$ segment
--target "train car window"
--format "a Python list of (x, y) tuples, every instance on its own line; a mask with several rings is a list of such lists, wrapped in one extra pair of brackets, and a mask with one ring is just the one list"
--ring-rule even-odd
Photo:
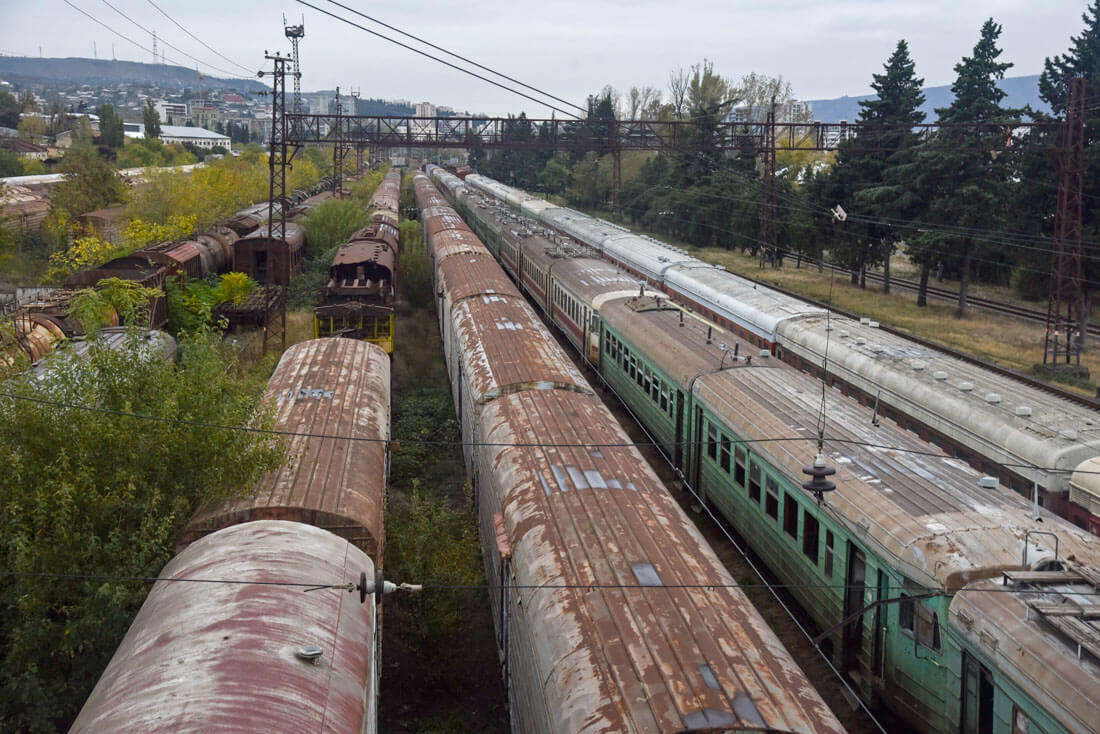
[(655, 374), (652, 380), (651, 395), (654, 402), (659, 403), (662, 392), (662, 385), (660, 380)]
[(734, 480), (737, 485), (744, 488), (745, 482), (745, 453), (743, 449), (738, 446), (735, 450), (735, 465)]
[(760, 470), (759, 466), (756, 462), (750, 461), (749, 466), (749, 497), (755, 502), (759, 503), (761, 494), (760, 489)]
[(802, 549), (805, 556), (816, 566), (818, 559), (819, 533), (819, 524), (817, 519), (809, 510), (804, 508), (803, 511), (803, 538)]
[(783, 523), (784, 530), (791, 538), (797, 538), (798, 532), (798, 504), (793, 495), (785, 492), (784, 494)]
[(660, 395), (660, 407), (662, 411), (667, 413), (669, 409), (668, 393), (665, 387), (662, 384)]
[(716, 425), (708, 420), (707, 423), (707, 455), (714, 461), (717, 457), (718, 430)]
[(915, 638), (918, 643), (932, 650), (937, 651), (941, 650), (941, 634), (938, 614), (922, 601), (907, 599), (909, 595), (923, 593), (923, 589), (916, 583), (906, 579), (904, 583), (905, 592), (900, 596), (905, 600), (899, 603), (899, 628), (906, 634)]
[(644, 365), (641, 385), (648, 398), (651, 391), (651, 375), (650, 368)]
[(767, 515), (774, 519), (778, 519), (779, 505), (778, 490), (778, 486), (775, 480), (769, 476), (765, 476), (765, 487), (766, 491), (765, 504), (765, 511)]
[(730, 459), (731, 445), (728, 436), (722, 434), (721, 438), (720, 449), (720, 466), (724, 472), (729, 473), (730, 469)]
[(629, 358), (629, 373), (632, 379), (636, 379), (638, 375), (636, 361), (632, 354)]
[(1040, 734), (1040, 730), (1032, 725), (1029, 717), (1015, 705), (1013, 705), (1012, 714), (1012, 727), (1011, 734)]
[(835, 550), (834, 541), (834, 536), (832, 530), (826, 530), (825, 554), (824, 561), (824, 570), (826, 577), (831, 578), (833, 574)]

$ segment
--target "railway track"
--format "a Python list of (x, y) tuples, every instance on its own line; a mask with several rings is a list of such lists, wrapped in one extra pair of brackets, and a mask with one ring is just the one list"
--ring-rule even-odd
[[(1026, 321), (1045, 324), (1047, 316), (1046, 311), (1034, 309), (975, 296), (968, 296), (967, 302), (969, 306), (987, 311), (1011, 316)], [(949, 302), (956, 302), (958, 298), (958, 291), (930, 285), (926, 287), (927, 297)], [(903, 278), (891, 277), (890, 281), (891, 287), (914, 293), (919, 292), (919, 282)], [(1100, 337), (1100, 324), (1087, 324), (1087, 336)], [(867, 280), (880, 284), (885, 280), (882, 274), (868, 271), (866, 274)], [(833, 272), (840, 273), (850, 277), (852, 270), (836, 265), (827, 265)]]

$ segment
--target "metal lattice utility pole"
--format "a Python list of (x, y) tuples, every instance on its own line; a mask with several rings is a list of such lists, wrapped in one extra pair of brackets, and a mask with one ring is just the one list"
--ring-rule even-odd
[(301, 25), (286, 25), (286, 19), (283, 15), (285, 33), (286, 37), (290, 40), (292, 45), (294, 82), (293, 85), (293, 104), (292, 109), (295, 114), (301, 114), (300, 63), (299, 41), (305, 36), (304, 25), (304, 17)]
[(335, 128), (333, 132), (334, 143), (333, 154), (333, 198), (340, 198), (342, 190), (342, 170), (346, 150), (341, 128), (342, 108), (340, 89), (337, 86), (335, 101)]
[(776, 165), (776, 151), (775, 98), (772, 97), (764, 127), (763, 146), (763, 175), (764, 198), (761, 216), (761, 247), (760, 268), (764, 267), (767, 258), (771, 256), (773, 268), (778, 266), (778, 259), (776, 229), (776, 194), (775, 187)]
[(1060, 159), (1060, 173), (1044, 353), (1044, 365), (1056, 366), (1080, 365), (1080, 353), (1088, 313), (1081, 313), (1082, 297), (1081, 281), (1082, 277), (1082, 193), (1084, 173), (1085, 103), (1085, 80), (1081, 76), (1070, 79)]
[[(269, 155), (268, 241), (264, 294), (263, 351), (265, 355), (278, 338), (281, 350), (286, 347), (286, 307), (285, 288), (278, 283), (277, 264), (280, 260), (275, 257), (275, 241), (285, 236), (287, 207), (286, 184), (286, 172), (294, 151), (288, 143), (286, 108), (286, 66), (291, 59), (276, 53), (264, 55), (266, 59), (273, 62), (273, 70), (269, 72), (261, 71), (258, 76), (271, 76), (273, 80), (272, 99), (272, 122)], [(289, 251), (283, 259), (289, 268)]]

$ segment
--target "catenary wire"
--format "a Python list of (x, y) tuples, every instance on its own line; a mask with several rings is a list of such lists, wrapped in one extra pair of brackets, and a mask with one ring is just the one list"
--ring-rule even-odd
[[(142, 50), (152, 54), (152, 50), (114, 29), (73, 3), (69, 0), (62, 0), (68, 5), (79, 12), (111, 33), (128, 42)], [(165, 60), (170, 62), (176, 66), (184, 66), (178, 62), (162, 55)]]
[(577, 118), (577, 115), (573, 113), (477, 73), (452, 63), (366, 27), (346, 18), (326, 10), (303, 0), (294, 0), (298, 3), (346, 24), (449, 67), (500, 88), (573, 118)]
[[(866, 588), (855, 584), (801, 583), (794, 584), (772, 583), (736, 583), (698, 581), (687, 583), (663, 583), (659, 585), (644, 584), (604, 583), (485, 584), (458, 584), (430, 583), (416, 585), (423, 590), (482, 590), (495, 591), (502, 588), (528, 590), (590, 590), (603, 589), (653, 591), (670, 590), (758, 589), (820, 589), (838, 591)], [(143, 576), (49, 572), (0, 571), (0, 577), (27, 578), (52, 578), (68, 580), (116, 581), (150, 583), (165, 582), (265, 586), (301, 588), (307, 591), (327, 589), (346, 591), (356, 586), (355, 582), (293, 581), (264, 581), (245, 579), (215, 579), (184, 577)], [(1020, 589), (1009, 587), (974, 589), (963, 587), (955, 590), (940, 589), (929, 592), (937, 596), (950, 596), (960, 593), (990, 594), (1021, 593)], [(888, 584), (881, 587), (885, 592), (896, 591), (903, 593), (911, 588), (904, 585)], [(1074, 592), (1075, 596), (1100, 596), (1100, 590)]]
[(227, 57), (219, 52), (179, 23), (152, 0), (146, 0), (150, 4), (166, 18), (175, 25), (182, 31), (221, 58), (237, 67), (246, 71), (251, 75), (255, 73), (255, 71)]
[[(249, 426), (234, 426), (186, 419), (147, 415), (114, 409), (83, 405), (0, 391), (0, 398), (36, 403), (59, 408), (85, 411), (168, 424), (268, 435), (373, 443), (437, 446), (528, 448), (582, 448), (586, 449), (644, 447), (659, 447), (667, 445), (692, 446), (705, 446), (707, 441), (681, 441), (665, 442), (647, 441), (637, 442), (631, 441), (598, 443), (584, 442), (503, 442), (388, 439), (258, 428)], [(851, 445), (873, 449), (894, 451), (920, 456), (950, 459), (945, 453), (879, 444), (851, 439), (827, 438), (825, 443)], [(746, 444), (800, 442), (811, 441), (805, 436), (791, 436), (754, 439), (731, 439), (731, 444)], [(1033, 469), (1051, 473), (1074, 473), (1073, 469), (1039, 467), (1029, 464), (1003, 463), (1005, 467)], [(1098, 470), (1079, 472), (1085, 474), (1100, 474)]]
[[(172, 44), (163, 38), (159, 38), (160, 42), (185, 56), (195, 62), (202, 65), (233, 77), (237, 73), (203, 61)], [(127, 20), (132, 24), (147, 34), (154, 34), (151, 30), (146, 28), (111, 3), (107, 0), (102, 0), (103, 3)]]
[(587, 113), (587, 109), (561, 98), (476, 62), (468, 58), (432, 43), (415, 35), (406, 32), (400, 29), (334, 0), (327, 0), (328, 2), (356, 15), (448, 55), (535, 92), (548, 98), (569, 106), (583, 113)]

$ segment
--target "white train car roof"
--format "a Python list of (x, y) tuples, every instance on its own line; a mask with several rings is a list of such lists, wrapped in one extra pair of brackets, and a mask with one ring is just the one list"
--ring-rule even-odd
[(490, 178), (477, 174), (469, 174), (465, 180), (466, 184), (472, 186), (476, 189), (502, 200), (517, 208), (521, 207), (526, 196), (522, 191), (505, 185)]
[(439, 166), (428, 164), (425, 168), (425, 172), (433, 181), (442, 186), (453, 196), (457, 195), (466, 188), (465, 182), (445, 169)]
[(693, 264), (683, 264), (669, 269), (665, 276), (665, 282), (677, 291), (696, 300), (707, 303), (713, 310), (754, 333), (767, 337), (769, 341), (775, 341), (779, 324), (789, 319), (810, 315), (825, 315), (825, 310), (728, 272), (723, 269), (697, 262)]
[(1066, 490), (1072, 471), (1085, 460), (1100, 455), (1100, 416), (1096, 411), (873, 326), (849, 318), (833, 316), (828, 322), (833, 331), (827, 332), (824, 316), (788, 321), (779, 326), (785, 348), (820, 366), (827, 342), (829, 369), (871, 395), (881, 390), (882, 399), (947, 436), (1030, 479), (1036, 466), (1040, 483), (1052, 491)]

